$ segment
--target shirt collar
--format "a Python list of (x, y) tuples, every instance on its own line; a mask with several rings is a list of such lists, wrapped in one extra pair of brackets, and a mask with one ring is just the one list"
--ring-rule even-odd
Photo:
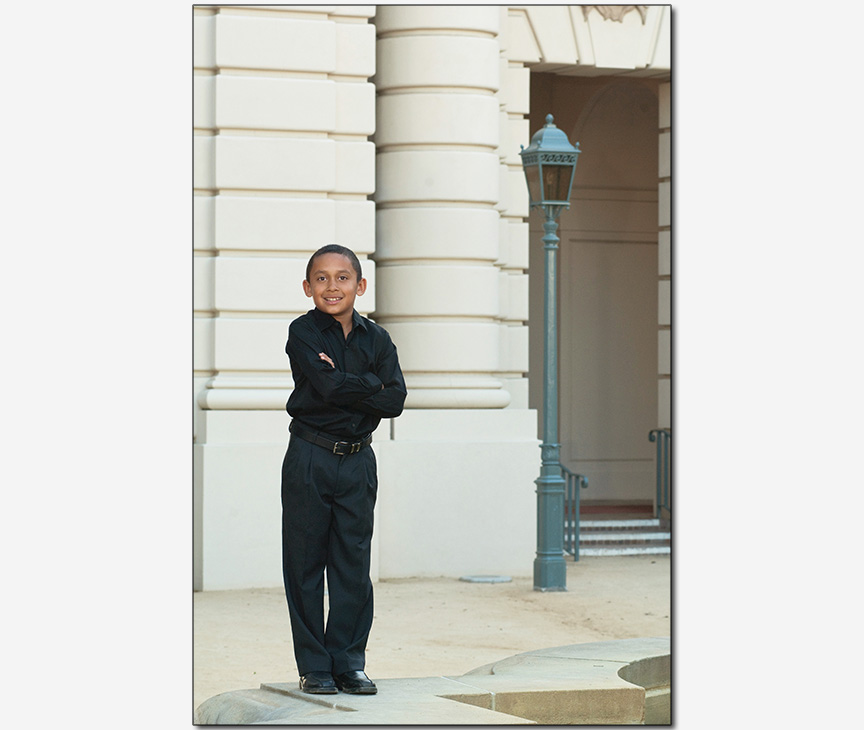
[[(338, 324), (338, 320), (326, 313), (314, 308), (311, 312), (314, 321), (319, 330), (323, 331), (330, 327), (334, 324)], [(364, 321), (355, 308), (352, 315), (352, 321), (353, 327), (361, 327), (365, 330), (366, 326)]]

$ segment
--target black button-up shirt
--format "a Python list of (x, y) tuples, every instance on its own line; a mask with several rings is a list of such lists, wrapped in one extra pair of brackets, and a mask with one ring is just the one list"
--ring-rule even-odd
[[(352, 329), (346, 340), (341, 324), (333, 317), (315, 308), (296, 319), (290, 324), (286, 352), (289, 357), (295, 387), (286, 404), (286, 409), (292, 417), (309, 428), (346, 440), (360, 440), (378, 427), (381, 419), (395, 417), (401, 414), (407, 393), (395, 346), (386, 330), (354, 311)], [(318, 357), (322, 351), (335, 362), (335, 368)]]

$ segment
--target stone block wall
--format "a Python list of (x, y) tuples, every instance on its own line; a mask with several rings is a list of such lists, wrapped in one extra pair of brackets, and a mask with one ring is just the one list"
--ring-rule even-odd
[(364, 261), (364, 274), (371, 284), (356, 306), (365, 315), (376, 307), (375, 263), (367, 258), (375, 249), (374, 218), (375, 150), (368, 137), (375, 131), (375, 89), (369, 79), (375, 72), (374, 6), (199, 6), (194, 9), (194, 234), (195, 308), (194, 331), (195, 404), (195, 588), (228, 588), (255, 585), (277, 585), (281, 576), (279, 474), (287, 438), (285, 404), (293, 383), (284, 346), (289, 322), (312, 307), (300, 288), (309, 254), (324, 244), (338, 242), (353, 248)]
[[(195, 168), (196, 375), (204, 380), (196, 401), (204, 409), (283, 409), (290, 381), (288, 362), (281, 347), (290, 320), (311, 307), (300, 286), (309, 255), (320, 246), (337, 241), (354, 249), (362, 259), (374, 250), (374, 205), (368, 198), (375, 185), (375, 151), (368, 137), (375, 129), (375, 91), (368, 78), (375, 72), (375, 32), (369, 22), (374, 6), (249, 6), (195, 8)], [(375, 305), (374, 264), (369, 262), (364, 271), (372, 286), (357, 307), (367, 314)]]

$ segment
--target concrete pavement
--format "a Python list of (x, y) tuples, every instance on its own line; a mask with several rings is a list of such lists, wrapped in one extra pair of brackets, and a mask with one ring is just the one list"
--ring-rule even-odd
[[(378, 582), (375, 586), (376, 615), (367, 652), (367, 673), (383, 687), (382, 680), (458, 677), (479, 667), (506, 660), (520, 653), (613, 640), (671, 636), (671, 562), (668, 556), (586, 557), (578, 563), (568, 561), (568, 591), (557, 593), (535, 592), (530, 577), (515, 577), (508, 583), (467, 583), (454, 578), (407, 579)], [(293, 689), (297, 681), (285, 601), (281, 588), (196, 593), (194, 599), (194, 708), (215, 695), (236, 690), (257, 690), (263, 684)], [(374, 698), (350, 698), (355, 701), (380, 698), (381, 692)]]
[(671, 724), (671, 667), (669, 638), (649, 638), (611, 641), (546, 649), (515, 656), (457, 677), (435, 677), (379, 680), (379, 692), (375, 697), (347, 695), (313, 696), (300, 692), (294, 684), (278, 683), (262, 684), (259, 689), (228, 692), (207, 700), (196, 710), (195, 721), (200, 724), (296, 724), (407, 725), (542, 724), (546, 725)]

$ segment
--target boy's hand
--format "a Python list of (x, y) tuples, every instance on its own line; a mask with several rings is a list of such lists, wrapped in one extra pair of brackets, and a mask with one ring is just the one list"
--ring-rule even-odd
[[(318, 353), (318, 355), (321, 360), (328, 363), (332, 367), (335, 369), (335, 365), (331, 358), (323, 352)], [(385, 386), (382, 382), (381, 387), (382, 391), (385, 387)]]

